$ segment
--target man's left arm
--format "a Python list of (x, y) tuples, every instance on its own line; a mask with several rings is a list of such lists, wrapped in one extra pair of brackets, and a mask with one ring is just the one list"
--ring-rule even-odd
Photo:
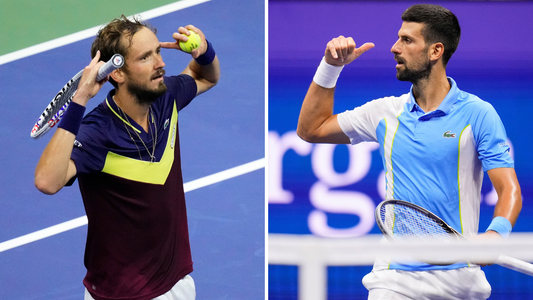
[[(500, 231), (509, 226), (514, 226), (516, 222), (522, 207), (521, 190), (514, 168), (497, 168), (486, 171), (488, 174), (498, 196), (498, 200), (494, 212), (493, 221), (486, 232), (480, 235), (487, 238), (501, 238), (506, 234), (499, 233), (496, 231)], [(510, 224), (505, 224), (506, 219)], [(505, 219), (499, 219), (499, 217)]]
[(202, 31), (192, 25), (188, 25), (184, 27), (179, 27), (178, 32), (174, 33), (172, 37), (177, 41), (173, 42), (161, 42), (161, 47), (182, 50), (179, 46), (179, 41), (186, 41), (189, 31), (193, 31), (199, 35), (201, 39), (200, 45), (197, 49), (193, 49), (190, 54), (193, 58), (187, 67), (182, 73), (191, 76), (195, 81), (197, 85), (197, 95), (198, 95), (208, 90), (216, 85), (220, 76), (220, 68), (218, 58), (215, 53), (212, 45), (208, 43)]

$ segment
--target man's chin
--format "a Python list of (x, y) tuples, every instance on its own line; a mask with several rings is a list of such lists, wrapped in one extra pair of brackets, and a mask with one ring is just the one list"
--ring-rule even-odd
[(163, 82), (165, 81), (160, 81), (156, 89), (156, 91), (161, 93), (161, 95), (165, 93), (167, 91), (167, 87), (165, 83)]
[(161, 96), (167, 92), (167, 88), (166, 84), (162, 81), (160, 81), (155, 87), (148, 92), (148, 94), (152, 94), (152, 95), (157, 97)]
[(161, 81), (158, 86), (153, 92), (153, 95), (157, 98), (163, 95), (167, 92), (167, 87), (164, 82)]
[(397, 71), (396, 76), (399, 81), (410, 81), (410, 78), (407, 77), (405, 73), (398, 70)]
[(167, 92), (167, 87), (162, 80), (157, 86), (157, 87), (152, 89), (148, 89), (142, 88), (138, 86), (129, 86), (128, 89), (131, 94), (135, 97), (137, 103), (145, 105), (146, 104), (150, 104), (154, 102), (158, 98), (163, 95)]
[(399, 71), (401, 70), (397, 70), (396, 76), (399, 81), (404, 81), (413, 83), (417, 83), (418, 82), (422, 79), (426, 77), (427, 77), (425, 73), (418, 73), (410, 72), (405, 70)]

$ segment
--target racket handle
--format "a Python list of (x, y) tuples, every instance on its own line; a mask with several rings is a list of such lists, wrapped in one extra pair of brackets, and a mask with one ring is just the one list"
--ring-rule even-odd
[[(77, 87), (83, 72), (83, 70), (81, 70), (66, 84), (52, 100), (38, 119), (31, 132), (31, 137), (36, 140), (42, 136), (58, 123), (64, 113), (67, 109)], [(96, 80), (100, 81), (109, 75), (114, 70), (123, 66), (124, 62), (123, 56), (119, 54), (116, 54), (100, 68), (97, 75)]]
[(114, 54), (112, 58), (105, 63), (99, 70), (96, 79), (96, 81), (100, 81), (106, 77), (114, 70), (123, 66), (124, 62), (124, 59), (122, 55), (118, 54)]
[(499, 265), (503, 267), (517, 271), (530, 276), (533, 276), (533, 264), (524, 261), (511, 257), (504, 255), (500, 255), (498, 259), (496, 260), (495, 264)]

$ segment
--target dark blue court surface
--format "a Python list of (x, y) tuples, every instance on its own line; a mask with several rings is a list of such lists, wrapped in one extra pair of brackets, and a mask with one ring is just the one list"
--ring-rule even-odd
[[(161, 41), (171, 41), (171, 35), (180, 26), (192, 24), (201, 29), (214, 46), (221, 64), (221, 79), (214, 89), (196, 98), (179, 116), (184, 181), (187, 182), (264, 158), (264, 1), (231, 0), (227, 1), (212, 1), (149, 20), (158, 30), (158, 36)], [(0, 193), (0, 243), (64, 222), (80, 217), (85, 214), (77, 183), (53, 196), (47, 196), (37, 191), (33, 184), (35, 166), (53, 131), (39, 140), (30, 139), (30, 130), (41, 112), (66, 81), (91, 61), (89, 51), (93, 37), (71, 44), (5, 64), (0, 66), (0, 109), (6, 113), (0, 121), (1, 158)], [(242, 175), (186, 193), (191, 241), (195, 271), (191, 274), (196, 282), (198, 299), (264, 299), (264, 169), (260, 167)], [(12, 249), (0, 252), (0, 299), (82, 299), (84, 291), (82, 280), (85, 274), (83, 259), (86, 231), (86, 225)], [(185, 68), (191, 57), (181, 52), (163, 49), (162, 55), (166, 65), (167, 74), (178, 74)], [(89, 104), (90, 109), (102, 101), (111, 85), (107, 83), (104, 88)]]

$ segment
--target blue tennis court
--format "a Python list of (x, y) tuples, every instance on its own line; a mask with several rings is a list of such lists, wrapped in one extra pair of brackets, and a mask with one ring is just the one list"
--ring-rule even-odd
[[(185, 183), (191, 244), (195, 271), (191, 274), (196, 281), (197, 299), (264, 299), (265, 292), (264, 213), (264, 73), (264, 1), (228, 0), (224, 1), (210, 1), (150, 19), (148, 22), (157, 28), (160, 41), (167, 41), (178, 27), (192, 24), (201, 29), (214, 46), (221, 64), (221, 79), (214, 89), (198, 97), (180, 113), (180, 127), (183, 173)], [(82, 280), (85, 274), (83, 258), (87, 225), (74, 225), (72, 229), (8, 249), (3, 248), (9, 241), (72, 220), (80, 220), (85, 214), (77, 183), (53, 196), (42, 195), (33, 185), (34, 170), (41, 153), (51, 137), (51, 133), (38, 140), (30, 139), (30, 131), (40, 113), (68, 79), (90, 62), (91, 37), (47, 51), (19, 59), (0, 65), (0, 109), (8, 113), (0, 121), (1, 156), (0, 199), (0, 299), (82, 299), (84, 290)], [(183, 70), (190, 59), (186, 54), (164, 49), (162, 53), (167, 74), (177, 74)], [(108, 83), (89, 104), (88, 111), (101, 102), (112, 86)]]

